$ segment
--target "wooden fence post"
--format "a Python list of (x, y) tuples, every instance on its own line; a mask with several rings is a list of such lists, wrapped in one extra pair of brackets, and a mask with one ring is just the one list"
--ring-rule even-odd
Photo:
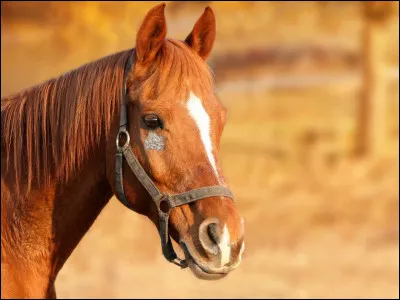
[(362, 95), (359, 109), (358, 124), (358, 135), (356, 143), (356, 151), (358, 155), (365, 155), (380, 156), (387, 147), (387, 128), (386, 119), (388, 79), (386, 75), (386, 70), (385, 51), (387, 47), (388, 38), (385, 25), (393, 10), (391, 1), (362, 1), (364, 25), (362, 36), (363, 75)]

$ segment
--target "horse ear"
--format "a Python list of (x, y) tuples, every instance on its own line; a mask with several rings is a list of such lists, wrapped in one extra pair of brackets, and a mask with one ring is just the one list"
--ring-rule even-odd
[(216, 22), (214, 13), (210, 7), (206, 7), (205, 11), (203, 13), (194, 26), (193, 31), (186, 37), (185, 41), (197, 54), (205, 60), (207, 59), (212, 49), (215, 40), (216, 34)]
[(163, 3), (151, 9), (147, 14), (139, 29), (137, 36), (136, 47), (136, 56), (137, 62), (144, 64), (152, 61), (158, 52), (160, 48), (163, 44), (165, 39), (167, 30), (165, 16), (164, 12), (166, 4)]

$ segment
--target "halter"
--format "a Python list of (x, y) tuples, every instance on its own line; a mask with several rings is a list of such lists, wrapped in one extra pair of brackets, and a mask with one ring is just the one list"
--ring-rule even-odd
[[(149, 177), (135, 156), (130, 146), (130, 136), (127, 130), (128, 121), (127, 118), (126, 95), (126, 78), (132, 67), (132, 56), (131, 54), (125, 66), (120, 119), (120, 125), (116, 140), (116, 163), (115, 167), (116, 177), (116, 190), (118, 199), (127, 207), (133, 211), (132, 207), (125, 196), (123, 185), (123, 156), (130, 168), (151, 197), (157, 208), (159, 217), (159, 232), (161, 240), (162, 252), (165, 258), (169, 261), (183, 268), (188, 266), (186, 260), (180, 259), (174, 251), (168, 231), (168, 225), (169, 215), (172, 208), (197, 201), (204, 198), (219, 196), (229, 197), (234, 201), (234, 196), (230, 189), (220, 185), (212, 186), (208, 186), (192, 190), (179, 194), (171, 195), (163, 193), (158, 189), (154, 183)], [(123, 146), (119, 145), (121, 135), (126, 135), (126, 140)]]

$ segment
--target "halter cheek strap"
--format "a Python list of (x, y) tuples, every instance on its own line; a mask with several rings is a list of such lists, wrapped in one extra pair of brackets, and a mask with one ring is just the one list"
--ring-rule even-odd
[[(126, 63), (124, 77), (124, 85), (122, 93), (122, 101), (120, 119), (120, 125), (116, 140), (116, 162), (115, 166), (116, 180), (116, 186), (115, 186), (117, 197), (125, 206), (132, 210), (132, 206), (126, 198), (123, 186), (123, 165), (124, 159), (137, 178), (150, 195), (157, 208), (159, 217), (159, 231), (163, 254), (167, 260), (183, 268), (187, 267), (186, 261), (179, 258), (174, 251), (170, 237), (168, 233), (168, 226), (169, 214), (172, 208), (197, 201), (204, 198), (219, 196), (228, 197), (234, 200), (234, 197), (230, 189), (219, 185), (213, 186), (209, 186), (191, 190), (180, 194), (172, 195), (165, 194), (161, 192), (147, 174), (135, 156), (130, 146), (130, 137), (127, 128), (128, 121), (127, 118), (126, 95), (126, 78), (132, 67), (132, 54)], [(121, 147), (119, 143), (121, 135), (125, 135), (126, 139), (125, 144)]]

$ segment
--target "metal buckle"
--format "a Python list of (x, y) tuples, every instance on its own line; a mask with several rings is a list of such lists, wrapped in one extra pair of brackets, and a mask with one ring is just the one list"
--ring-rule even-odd
[[(128, 144), (129, 146), (130, 140), (130, 136), (128, 132), (125, 128), (121, 129), (120, 129), (117, 135), (116, 142), (116, 146), (119, 151), (123, 150), (123, 148), (125, 148)], [(127, 139), (124, 145), (123, 146), (119, 146), (120, 135), (121, 133), (125, 134)]]

